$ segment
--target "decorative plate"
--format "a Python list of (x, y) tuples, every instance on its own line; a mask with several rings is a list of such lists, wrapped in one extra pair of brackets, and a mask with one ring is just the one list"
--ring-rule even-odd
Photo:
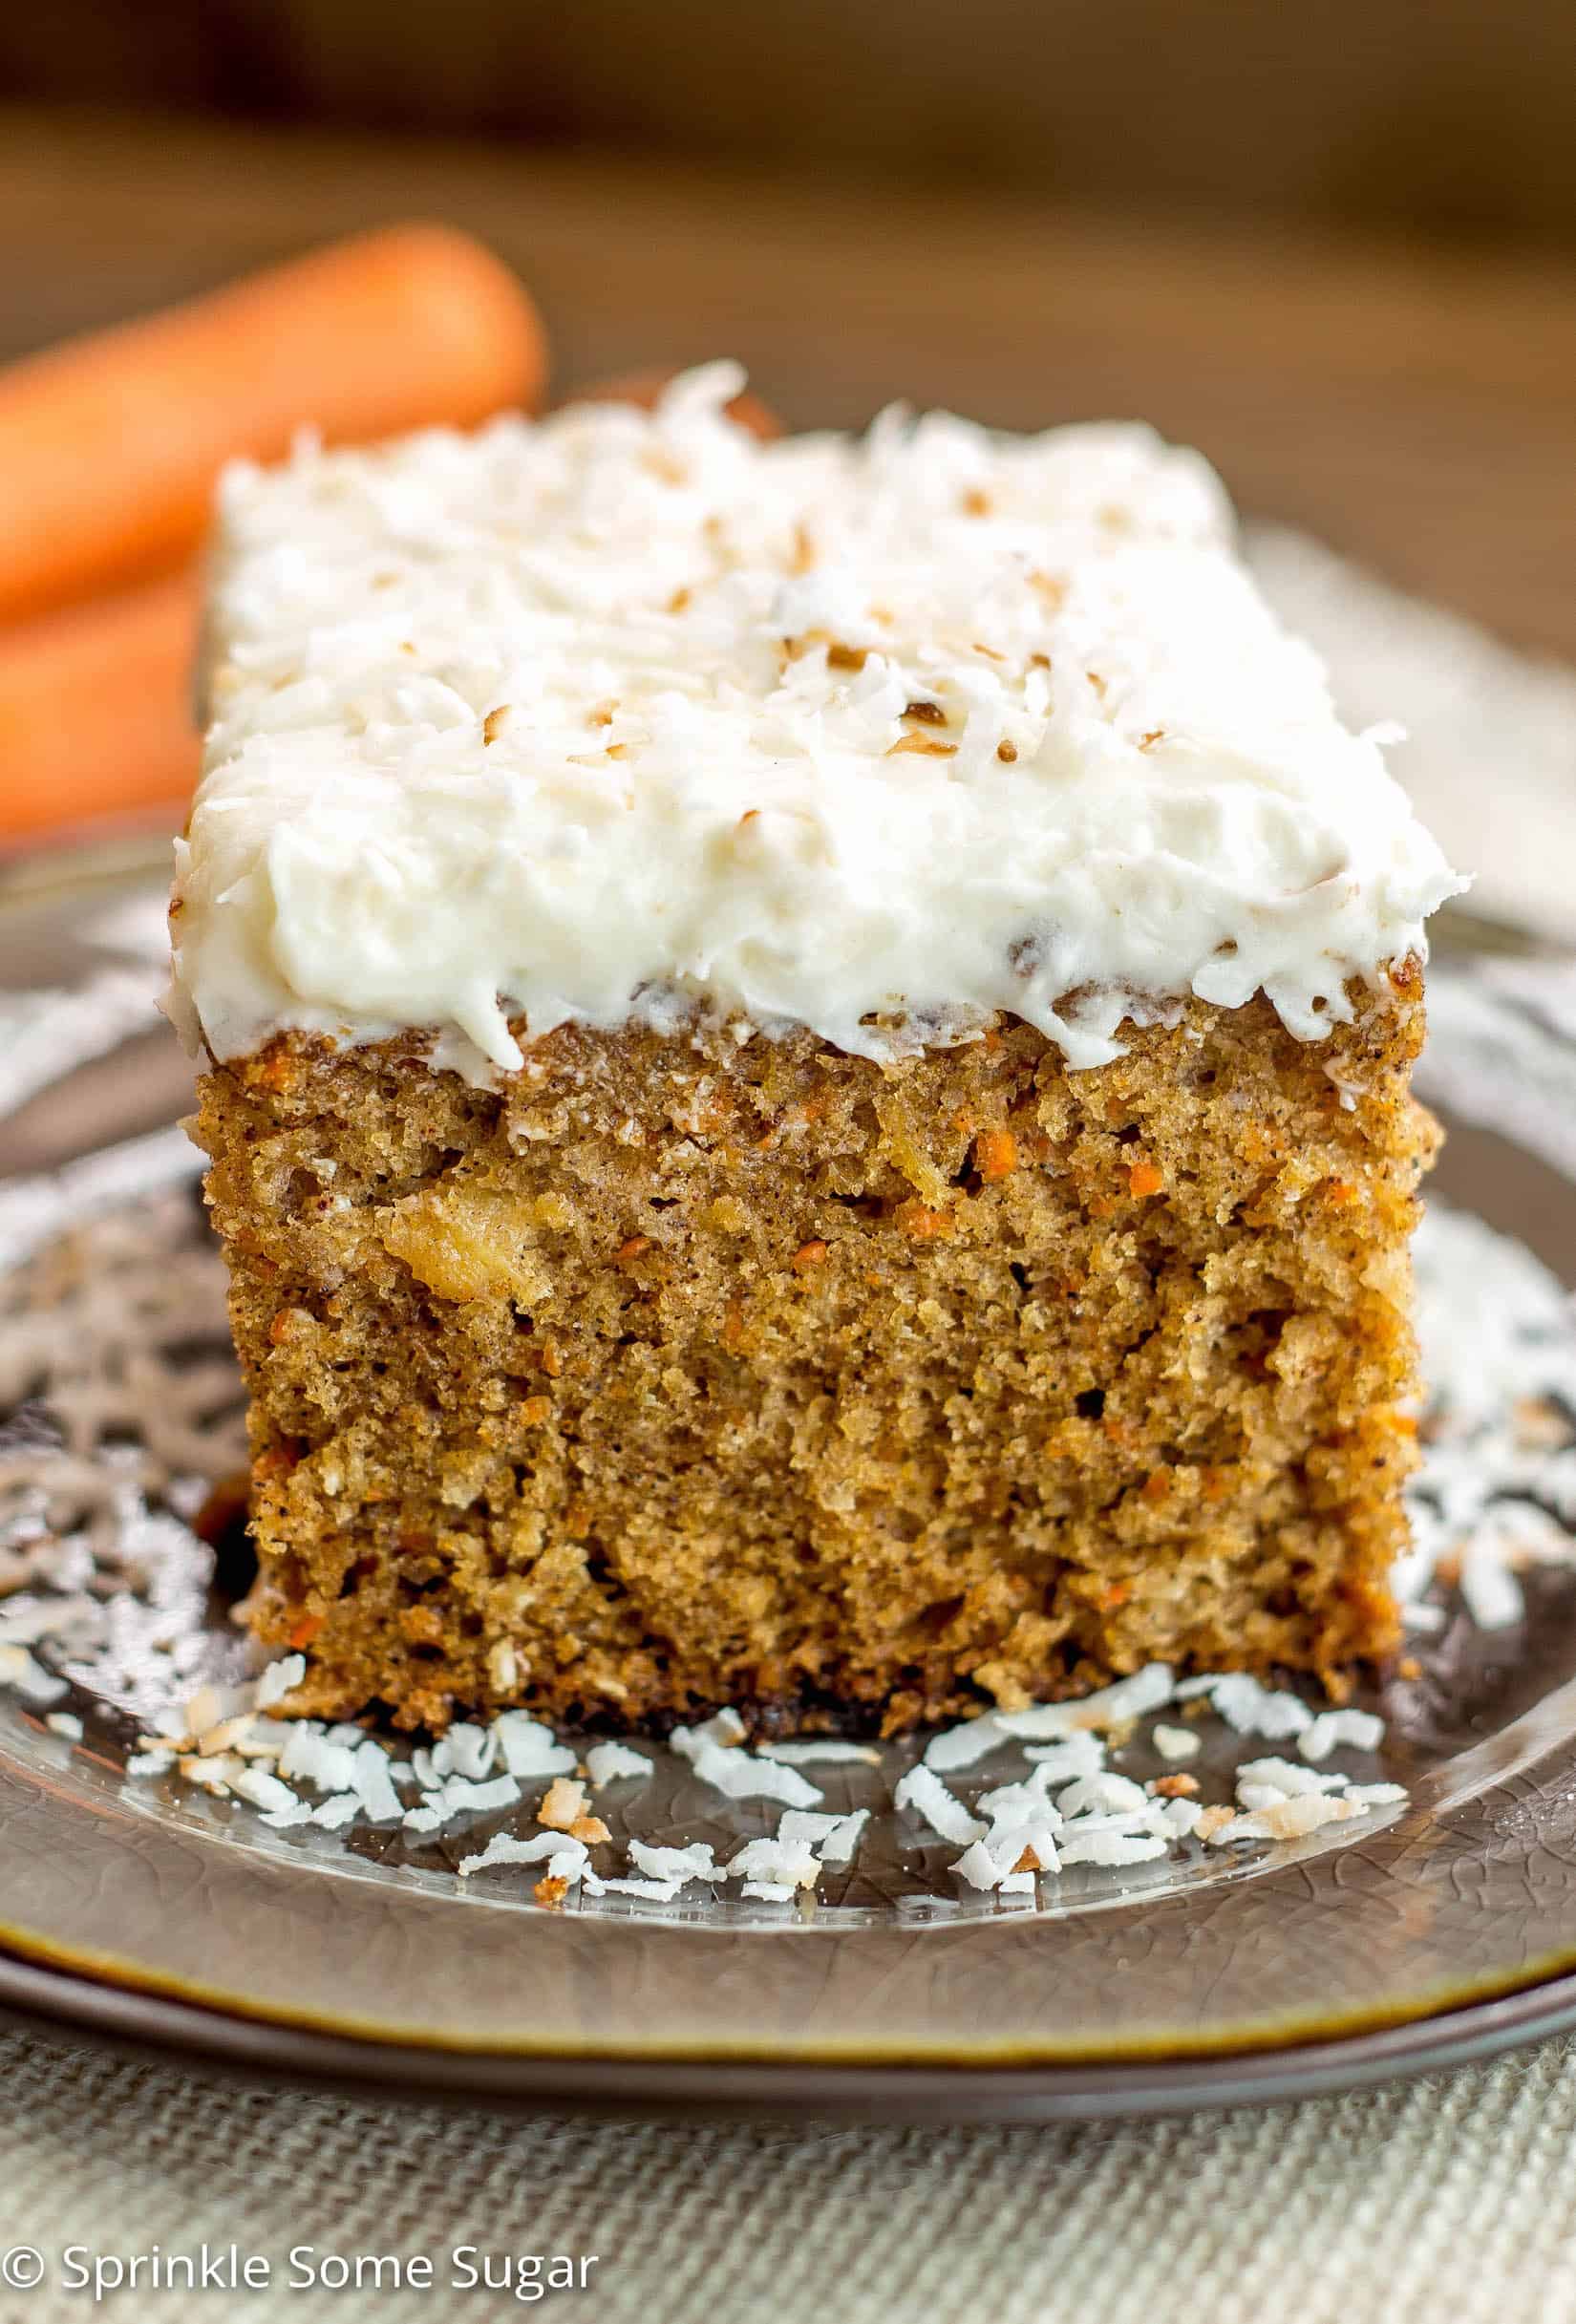
[[(634, 1738), (647, 1770), (593, 1781), (581, 1804), (608, 1833), (589, 1853), (598, 1873), (563, 1892), (538, 1843), (549, 1751), (578, 1784), (590, 1738), (527, 1738), (523, 1758), (476, 1729), (445, 1753), (346, 1730), (282, 1762), (276, 1724), (248, 1718), (256, 1670), (229, 1611), (245, 1580), (245, 1544), (224, 1488), (238, 1467), (240, 1394), (191, 1154), (174, 1124), (189, 1099), (190, 1069), (160, 1019), (163, 849), (34, 858), (0, 876), (0, 2006), (256, 2073), (532, 2103), (934, 2115), (1078, 2116), (1288, 2095), (1456, 2060), (1576, 2021), (1576, 1329), (1565, 1288), (1576, 1278), (1576, 1046), (1571, 971), (1493, 949), (1470, 923), (1433, 971), (1425, 1090), (1451, 1130), (1419, 1251), (1432, 1405), (1423, 1418), (1408, 1654), (1334, 1732), (1294, 1690), (1175, 1692), (1163, 1676), (1097, 1715), (994, 1730), (989, 1753), (953, 1740), (740, 1758), (755, 1774), (719, 1791), (705, 1748)], [(1058, 1809), (1060, 1860), (969, 1877), (959, 1858), (1031, 1795)], [(821, 1861), (796, 1880), (783, 1874), (783, 1815), (800, 1816)], [(700, 1846), (701, 1879), (653, 1851)]]

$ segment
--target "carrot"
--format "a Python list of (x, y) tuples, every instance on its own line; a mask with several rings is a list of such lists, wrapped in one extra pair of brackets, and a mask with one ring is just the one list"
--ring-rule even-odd
[(991, 1183), (1010, 1177), (1018, 1167), (1017, 1141), (1012, 1132), (1004, 1128), (993, 1128), (981, 1133), (976, 1141), (976, 1162), (983, 1182)]
[(197, 588), (191, 575), (177, 575), (98, 602), (48, 615), (0, 633), (0, 840), (13, 839), (100, 814), (169, 805), (176, 823), (196, 778), (198, 752), (190, 707), (190, 677), (197, 616)]
[(366, 439), (437, 421), (473, 424), (505, 404), (540, 405), (545, 364), (544, 337), (528, 295), (501, 263), (464, 234), (418, 224), (355, 237), (160, 314), (69, 342), (0, 371), (0, 620), (19, 619), (183, 564), (204, 535), (215, 474), (230, 456), (280, 457), (300, 425), (315, 425), (329, 440)]
[[(620, 374), (575, 390), (564, 402), (604, 401), (628, 402), (649, 411), (677, 373), (671, 370), (650, 369)], [(733, 419), (763, 441), (771, 441), (785, 433), (781, 421), (764, 401), (746, 389), (725, 407)]]

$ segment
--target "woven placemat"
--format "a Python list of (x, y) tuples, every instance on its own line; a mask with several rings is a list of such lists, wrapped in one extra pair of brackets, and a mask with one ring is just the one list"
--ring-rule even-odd
[[(266, 2291), (120, 2291), (101, 2312), (163, 2324), (190, 2318), (466, 2320), (519, 2312), (509, 2293), (456, 2283), (450, 2252), (596, 2255), (586, 2289), (545, 2297), (542, 2310), (607, 2324), (873, 2324), (878, 2319), (1068, 2324), (1524, 2324), (1576, 2313), (1576, 2044), (1565, 2039), (1488, 2066), (1345, 2098), (1138, 2123), (1071, 2128), (830, 2129), (503, 2120), (301, 2094), (263, 2095), (107, 2056), (67, 2039), (0, 2034), (0, 2246), (26, 2243), (43, 2252), (49, 2275), (34, 2292), (0, 2293), (5, 2324), (68, 2324), (92, 2311), (89, 2292), (63, 2287), (60, 2255), (72, 2245), (107, 2254), (238, 2249), (271, 2262)], [(322, 2252), (431, 2257), (432, 2289), (289, 2289), (288, 2252), (301, 2244)]]

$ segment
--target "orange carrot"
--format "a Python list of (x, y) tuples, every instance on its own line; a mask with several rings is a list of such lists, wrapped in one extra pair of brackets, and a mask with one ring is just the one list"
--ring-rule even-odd
[(497, 258), (463, 234), (419, 224), (358, 236), (165, 312), (69, 342), (0, 371), (0, 621), (25, 617), (183, 564), (205, 533), (213, 479), (230, 456), (280, 457), (299, 426), (316, 426), (329, 440), (366, 439), (434, 422), (475, 423), (504, 405), (539, 406), (545, 367), (544, 336), (527, 293)]
[(0, 633), (0, 840), (12, 839), (106, 813), (169, 806), (173, 828), (195, 781), (198, 751), (190, 705), (190, 668), (194, 652), (197, 591), (192, 576), (179, 575), (96, 603), (56, 612)]
[[(643, 409), (650, 409), (676, 373), (671, 370), (651, 369), (621, 374), (577, 389), (564, 401), (615, 401), (631, 403)], [(733, 419), (763, 441), (771, 441), (785, 433), (781, 421), (766, 403), (747, 389), (725, 407)]]
[(1010, 1177), (1018, 1167), (1017, 1141), (1011, 1129), (995, 1128), (981, 1133), (976, 1141), (976, 1162), (983, 1182), (991, 1183)]

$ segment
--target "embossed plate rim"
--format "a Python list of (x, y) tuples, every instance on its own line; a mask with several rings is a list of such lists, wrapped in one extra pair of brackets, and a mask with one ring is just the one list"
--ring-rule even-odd
[(777, 2116), (781, 2119), (934, 2122), (1054, 2122), (1161, 2117), (1206, 2107), (1268, 2104), (1331, 2095), (1465, 2066), (1576, 2028), (1576, 1972), (1566, 1972), (1489, 1999), (1338, 2038), (1218, 2055), (1146, 2059), (1106, 2065), (966, 2067), (497, 2057), (356, 2039), (235, 2015), (73, 1973), (0, 1951), (0, 2022), (49, 2035), (86, 2034), (118, 2055), (254, 2087), (336, 2093), (368, 2101), (391, 2098), (517, 2115), (548, 2112), (698, 2119)]

